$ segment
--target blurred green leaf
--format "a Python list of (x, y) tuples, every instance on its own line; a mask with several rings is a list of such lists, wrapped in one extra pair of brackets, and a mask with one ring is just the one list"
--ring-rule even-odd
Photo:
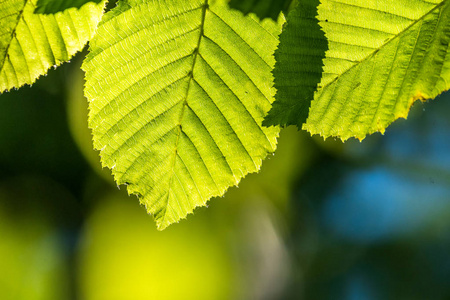
[(103, 168), (99, 160), (98, 151), (95, 151), (92, 146), (92, 133), (88, 126), (88, 102), (83, 93), (84, 77), (84, 72), (80, 71), (81, 62), (71, 62), (76, 65), (70, 75), (69, 81), (72, 85), (67, 94), (67, 115), (69, 128), (72, 136), (79, 149), (94, 171), (109, 183), (115, 186), (115, 184), (111, 172), (108, 168)]
[(100, 150), (103, 165), (111, 168), (117, 184), (127, 184), (129, 193), (138, 195), (141, 201), (154, 216), (160, 230), (183, 218), (198, 206), (203, 206), (211, 197), (223, 195), (227, 188), (238, 183), (247, 173), (258, 171), (264, 158), (275, 149), (279, 128), (262, 128), (261, 122), (273, 99), (272, 77), (270, 72), (274, 63), (273, 55), (281, 25), (270, 20), (260, 23), (253, 17), (244, 17), (239, 13), (228, 8), (224, 1), (209, 6), (207, 1), (168, 1), (126, 1), (106, 15), (91, 43), (90, 53), (82, 66), (86, 73), (85, 93), (90, 101), (89, 124), (93, 131), (94, 147)]
[[(62, 242), (59, 238), (56, 225), (58, 217), (67, 210), (74, 208), (68, 200), (72, 197), (62, 187), (51, 180), (40, 177), (27, 177), (23, 176), (0, 182), (0, 234), (1, 238), (0, 247), (0, 300), (53, 300), (68, 299), (70, 282), (67, 263)], [(63, 204), (60, 199), (66, 199)], [(59, 209), (54, 208), (59, 205)]]
[(233, 254), (219, 228), (213, 226), (203, 218), (194, 218), (194, 222), (188, 222), (183, 226), (174, 227), (161, 232), (156, 230), (152, 221), (141, 207), (132, 202), (122, 193), (116, 193), (103, 198), (86, 223), (78, 260), (80, 264), (79, 280), (82, 299), (90, 300), (107, 299), (147, 299), (170, 300), (188, 299), (205, 300), (218, 300), (235, 299), (238, 284), (233, 273), (232, 256)]

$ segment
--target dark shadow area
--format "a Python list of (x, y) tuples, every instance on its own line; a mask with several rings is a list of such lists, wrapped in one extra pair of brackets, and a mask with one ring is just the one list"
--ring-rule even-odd
[(314, 98), (314, 94), (320, 81), (322, 76), (323, 60), (328, 49), (328, 43), (316, 17), (319, 0), (304, 0), (299, 2), (298, 6), (289, 13), (287, 17), (287, 21), (280, 36), (280, 43), (274, 55), (276, 60), (275, 66), (273, 71), (274, 81), (274, 85), (277, 90), (272, 107), (265, 119), (263, 123), (264, 126), (279, 126), (296, 125), (300, 130), (302, 125), (307, 119), (311, 102)]
[(38, 0), (36, 6), (35, 13), (42, 14), (55, 14), (63, 11), (70, 8), (80, 8), (84, 5), (90, 2), (98, 4), (104, 0), (56, 0), (58, 1), (52, 0)]
[(255, 13), (260, 19), (269, 18), (276, 20), (278, 19), (279, 15), (282, 11), (287, 11), (292, 1), (293, 0), (231, 0), (229, 3), (230, 7), (241, 11), (245, 14), (251, 13)]

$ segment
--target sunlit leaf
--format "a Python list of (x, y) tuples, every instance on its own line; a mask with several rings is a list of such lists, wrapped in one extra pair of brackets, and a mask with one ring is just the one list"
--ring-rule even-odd
[(17, 88), (25, 84), (32, 84), (40, 76), (46, 73), (50, 67), (58, 65), (70, 59), (77, 52), (81, 50), (94, 33), (103, 11), (104, 1), (100, 4), (88, 3), (79, 9), (73, 8), (54, 15), (46, 15), (34, 14), (37, 0), (5, 0), (0, 2), (0, 92), (16, 87)]
[(222, 2), (211, 4), (206, 1), (169, 0), (161, 1), (130, 0), (121, 2), (119, 6), (106, 15), (99, 28), (98, 33), (91, 43), (90, 53), (82, 67), (86, 72), (86, 94), (90, 102), (89, 124), (93, 132), (95, 148), (101, 150), (102, 163), (111, 169), (118, 184), (127, 184), (130, 194), (137, 194), (149, 213), (153, 214), (160, 230), (182, 218), (212, 197), (223, 195), (227, 188), (237, 184), (247, 173), (258, 171), (264, 158), (275, 149), (279, 128), (262, 128), (261, 123), (273, 100), (271, 69), (274, 64), (273, 54), (281, 26), (270, 20), (260, 23), (252, 17), (245, 17)]
[(448, 54), (450, 37), (450, 0), (324, 0), (318, 8), (318, 17), (329, 43), (329, 49), (326, 54), (323, 77), (318, 91), (311, 106), (308, 119), (303, 128), (314, 134), (319, 134), (325, 137), (336, 136), (344, 140), (353, 137), (362, 139), (368, 134), (378, 131), (383, 132), (388, 125), (398, 118), (406, 118), (412, 104), (418, 99), (423, 100), (433, 98), (450, 88), (450, 58)]

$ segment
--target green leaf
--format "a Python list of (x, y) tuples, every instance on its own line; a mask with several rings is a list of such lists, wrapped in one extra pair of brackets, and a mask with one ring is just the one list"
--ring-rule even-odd
[(33, 13), (36, 6), (36, 0), (2, 0), (0, 4), (0, 92), (16, 87), (17, 88), (25, 84), (31, 84), (41, 75), (45, 74), (51, 66), (56, 66), (70, 59), (74, 54), (82, 49), (86, 43), (93, 35), (103, 12), (104, 2), (98, 4), (88, 3), (78, 10), (73, 8), (54, 15), (38, 15)]
[(319, 25), (317, 18), (317, 7), (320, 0), (303, 0), (295, 9), (290, 12), (287, 18), (287, 22), (280, 36), (280, 43), (275, 53), (276, 64), (273, 71), (275, 86), (277, 90), (273, 106), (264, 120), (263, 125), (267, 126), (276, 125), (296, 125), (300, 128), (307, 118), (310, 105), (321, 78), (323, 64), (322, 61), (328, 48), (325, 36)]
[(80, 8), (84, 5), (90, 2), (92, 2), (98, 4), (102, 2), (104, 0), (38, 0), (35, 11), (34, 10), (35, 13), (46, 14), (55, 14), (55, 13), (63, 11), (69, 8)]
[(449, 51), (450, 29), (450, 0), (324, 0), (318, 8), (318, 17), (329, 42), (329, 49), (326, 54), (323, 77), (310, 109), (308, 120), (303, 128), (314, 134), (319, 134), (324, 137), (335, 136), (345, 140), (351, 137), (362, 139), (368, 134), (378, 131), (383, 132), (388, 125), (398, 118), (406, 118), (411, 106), (417, 99), (424, 100), (435, 97), (450, 87), (450, 58)]
[(293, 0), (231, 0), (229, 3), (230, 7), (237, 9), (241, 11), (245, 14), (251, 13), (255, 13), (260, 19), (267, 18), (271, 18), (274, 20), (278, 19), (279, 15), (282, 11), (286, 11), (289, 7), (292, 1)]
[(239, 12), (232, 10), (222, 1), (210, 5), (209, 1), (165, 0), (126, 0), (105, 16), (94, 39), (90, 43), (90, 53), (82, 66), (86, 73), (85, 93), (90, 102), (89, 124), (92, 129), (95, 148), (101, 150), (102, 164), (112, 169), (117, 184), (127, 184), (129, 193), (137, 195), (150, 213), (154, 215), (158, 228), (162, 229), (191, 213), (195, 207), (204, 205), (210, 197), (223, 195), (227, 188), (238, 183), (247, 173), (259, 171), (263, 158), (275, 150), (279, 127), (263, 128), (261, 123), (273, 100), (273, 94), (271, 70), (274, 64), (273, 54), (281, 26), (268, 19), (262, 24), (252, 17), (245, 17)]

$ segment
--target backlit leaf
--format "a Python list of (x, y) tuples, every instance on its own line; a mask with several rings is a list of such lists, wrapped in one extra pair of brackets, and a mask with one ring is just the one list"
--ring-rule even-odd
[(56, 66), (70, 59), (77, 52), (81, 50), (94, 33), (103, 11), (104, 1), (99, 4), (89, 3), (79, 9), (73, 8), (54, 15), (46, 15), (34, 14), (37, 0), (2, 0), (0, 4), (0, 93), (13, 87), (17, 88), (25, 84), (31, 84), (41, 75), (45, 74), (51, 66)]
[(273, 100), (273, 94), (271, 70), (274, 64), (273, 54), (281, 25), (267, 19), (262, 24), (252, 17), (245, 17), (239, 12), (229, 9), (225, 2), (174, 0), (126, 0), (106, 15), (91, 43), (90, 53), (82, 66), (86, 73), (85, 93), (90, 102), (89, 124), (93, 132), (95, 148), (100, 150), (103, 165), (111, 168), (117, 184), (127, 184), (129, 193), (136, 194), (156, 220), (158, 228), (162, 229), (192, 212), (195, 207), (204, 205), (211, 197), (223, 195), (227, 188), (237, 184), (247, 173), (258, 171), (264, 158), (275, 149), (279, 128), (262, 128), (261, 123)]
[(329, 43), (329, 49), (326, 53), (323, 77), (310, 109), (308, 120), (303, 128), (314, 134), (319, 134), (325, 137), (336, 136), (344, 140), (353, 137), (362, 139), (368, 134), (378, 131), (383, 132), (388, 125), (398, 118), (406, 118), (413, 101), (433, 98), (450, 88), (450, 55), (448, 55), (450, 36), (450, 0), (323, 0), (318, 9), (318, 17)]

